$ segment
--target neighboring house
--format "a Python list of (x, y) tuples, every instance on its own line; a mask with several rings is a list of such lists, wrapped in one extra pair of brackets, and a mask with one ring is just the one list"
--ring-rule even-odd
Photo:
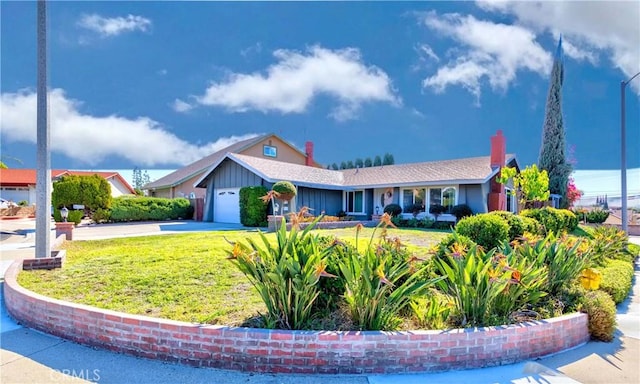
[[(343, 170), (332, 170), (288, 163), (234, 153), (227, 153), (219, 158), (195, 183), (195, 187), (206, 188), (207, 193), (204, 210), (204, 221), (239, 223), (239, 188), (247, 186), (262, 185), (269, 188), (277, 181), (288, 180), (298, 187), (298, 194), (287, 210), (293, 211), (302, 206), (311, 208), (313, 214), (324, 213), (335, 216), (340, 210), (358, 219), (369, 219), (373, 215), (382, 213), (385, 206), (394, 202), (404, 208), (410, 204), (422, 204), (425, 211), (419, 217), (428, 216), (428, 207), (435, 204), (443, 205), (449, 209), (458, 204), (467, 204), (476, 214), (501, 209), (515, 211), (517, 206), (513, 198), (506, 195), (504, 187), (494, 180), (503, 165), (519, 167), (514, 155), (506, 155), (504, 136), (499, 132), (491, 138), (491, 156), (442, 161), (392, 165)], [(455, 220), (451, 214), (443, 214), (438, 220)]]
[(305, 154), (273, 133), (260, 136), (237, 142), (204, 158), (192, 163), (142, 187), (149, 196), (169, 198), (185, 197), (190, 198), (204, 198), (207, 190), (193, 186), (213, 164), (217, 164), (229, 153), (240, 154), (259, 158), (276, 160), (282, 162), (320, 167), (313, 159), (313, 144), (307, 141)]
[[(5, 199), (17, 203), (24, 200), (30, 205), (36, 203), (36, 169), (0, 169), (0, 196)], [(111, 193), (114, 198), (123, 195), (135, 194), (135, 191), (119, 173), (115, 172), (101, 172), (81, 171), (59, 170), (51, 170), (52, 182), (66, 175), (90, 176), (96, 174), (106, 179), (109, 183), (111, 187)]]

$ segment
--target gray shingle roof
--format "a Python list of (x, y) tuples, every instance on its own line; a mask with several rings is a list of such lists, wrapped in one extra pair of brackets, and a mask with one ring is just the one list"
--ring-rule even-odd
[(229, 154), (228, 157), (238, 162), (242, 165), (252, 170), (265, 179), (272, 182), (283, 180), (287, 180), (299, 185), (331, 189), (333, 187), (342, 188), (344, 184), (344, 178), (341, 172), (321, 168), (283, 162), (238, 154)]
[[(237, 154), (228, 154), (227, 157), (254, 172), (269, 182), (287, 180), (299, 185), (329, 189), (373, 188), (377, 187), (446, 184), (469, 184), (484, 183), (497, 171), (490, 167), (490, 156), (439, 161), (392, 165), (338, 171), (312, 167)], [(506, 164), (515, 161), (515, 155), (506, 155)]]
[[(340, 171), (344, 174), (345, 186), (358, 187), (364, 187), (414, 185), (445, 184), (459, 184), (482, 183), (492, 176), (494, 172), (490, 165), (490, 156), (470, 158), (403, 164), (344, 170)], [(506, 155), (507, 163), (512, 159), (513, 155)]]
[(153, 189), (169, 188), (178, 185), (187, 180), (205, 171), (212, 165), (217, 163), (223, 159), (227, 153), (238, 152), (258, 142), (271, 135), (272, 134), (267, 134), (237, 142), (227, 147), (188, 165), (146, 185), (141, 188), (146, 190)]

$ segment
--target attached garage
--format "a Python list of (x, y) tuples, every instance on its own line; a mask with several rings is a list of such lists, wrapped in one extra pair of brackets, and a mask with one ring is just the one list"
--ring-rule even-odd
[(26, 201), (29, 203), (33, 203), (36, 201), (31, 197), (35, 196), (35, 188), (32, 196), (31, 196), (29, 188), (15, 187), (0, 187), (0, 197), (9, 201), (11, 201), (17, 204), (22, 201)]
[(240, 188), (222, 188), (214, 190), (214, 192), (214, 222), (225, 223), (240, 223), (239, 192)]

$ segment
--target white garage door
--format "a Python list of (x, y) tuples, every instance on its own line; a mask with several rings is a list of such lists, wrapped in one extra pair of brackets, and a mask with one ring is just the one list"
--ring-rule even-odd
[(214, 194), (214, 222), (227, 223), (240, 223), (239, 194), (239, 188), (228, 188), (224, 189), (215, 189)]

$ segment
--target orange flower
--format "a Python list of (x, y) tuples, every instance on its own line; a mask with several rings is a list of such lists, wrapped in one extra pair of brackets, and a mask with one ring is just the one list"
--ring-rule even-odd
[(357, 234), (359, 234), (364, 227), (365, 226), (361, 223), (358, 223), (355, 228)]
[(521, 281), (521, 273), (518, 271), (514, 269), (515, 270), (512, 270), (510, 283), (515, 284), (519, 284)]
[(320, 263), (319, 262), (315, 269), (315, 273), (316, 277), (332, 277), (334, 278), (338, 276), (326, 272), (326, 265), (325, 261)]
[(491, 268), (488, 272), (490, 282), (495, 282), (499, 280), (500, 279), (498, 279), (501, 274), (500, 270)]
[(381, 264), (376, 270), (376, 274), (378, 277), (381, 283), (391, 286), (394, 286), (394, 284), (386, 278), (386, 277), (383, 270), (383, 266)]
[(229, 253), (228, 259), (236, 259), (243, 253), (239, 243), (234, 243), (234, 245), (233, 249), (230, 254)]
[(267, 194), (259, 198), (265, 203), (266, 203), (270, 202), (273, 198), (276, 198), (280, 196), (280, 193), (279, 193), (275, 191), (271, 190), (267, 192)]
[(381, 216), (380, 220), (380, 224), (382, 224), (385, 228), (389, 226), (396, 228), (396, 227), (391, 220), (391, 217), (388, 212), (387, 214), (386, 212)]

